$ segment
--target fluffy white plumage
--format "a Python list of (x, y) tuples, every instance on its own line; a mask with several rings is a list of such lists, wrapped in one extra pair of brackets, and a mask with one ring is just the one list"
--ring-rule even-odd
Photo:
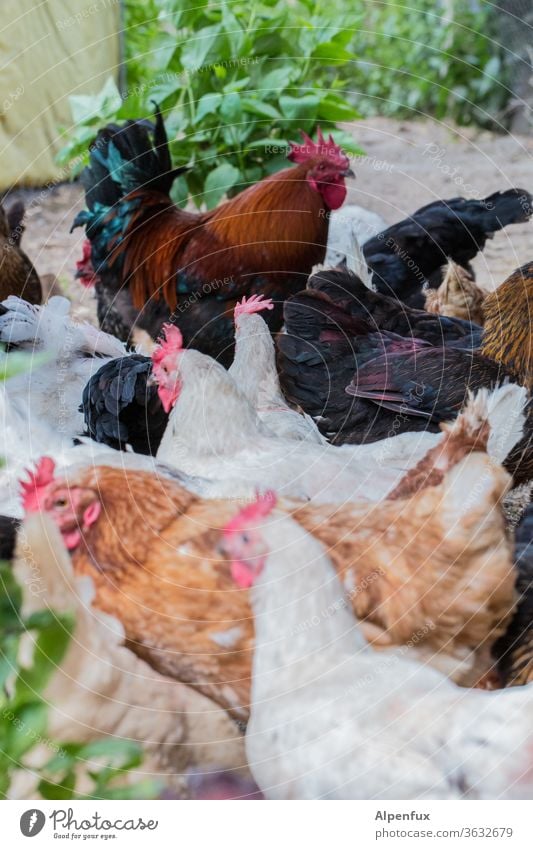
[[(250, 484), (262, 491), (271, 488), (285, 496), (335, 503), (356, 499), (379, 500), (394, 488), (406, 471), (411, 468), (442, 438), (442, 434), (406, 433), (366, 445), (348, 445), (337, 447), (327, 444), (321, 445), (273, 436), (259, 419), (255, 411), (224, 368), (209, 357), (193, 350), (184, 350), (175, 355), (175, 376), (181, 388), (157, 454), (158, 460), (173, 465), (187, 474), (213, 480), (231, 479), (236, 482), (235, 497), (249, 497)], [(525, 389), (512, 386), (494, 391), (492, 404), (495, 409), (505, 408), (507, 418), (518, 408), (515, 421), (524, 422)], [(522, 428), (517, 424), (512, 436), (517, 442)]]
[(378, 654), (365, 643), (334, 570), (322, 546), (291, 519), (275, 514), (258, 522), (268, 552), (263, 570), (251, 591), (255, 620), (256, 646), (253, 664), (252, 705), (245, 746), (253, 776), (268, 798), (280, 799), (460, 799), (532, 798), (533, 786), (533, 730), (531, 726), (533, 686), (490, 692), (460, 688), (436, 670), (412, 660), (406, 647)]
[[(43, 306), (32, 305), (17, 297), (11, 296), (1, 303), (7, 311), (0, 317), (0, 342), (29, 353), (44, 355), (30, 362), (31, 367), (27, 371), (12, 378), (6, 384), (7, 394), (15, 412), (29, 413), (32, 428), (47, 424), (65, 444), (84, 431), (83, 415), (79, 410), (83, 390), (90, 376), (97, 371), (106, 360), (127, 355), (124, 343), (86, 323), (76, 323), (70, 317), (70, 303), (66, 298), (54, 296)], [(32, 429), (26, 435), (27, 443), (32, 445)]]
[[(334, 267), (345, 262), (349, 268), (361, 275), (356, 265), (361, 265), (360, 255), (362, 256), (361, 248), (365, 243), (369, 239), (386, 229), (387, 223), (377, 214), (356, 205), (346, 205), (330, 214), (327, 249), (324, 263), (324, 267)], [(366, 268), (366, 262), (362, 267)], [(360, 278), (365, 280), (364, 276)]]

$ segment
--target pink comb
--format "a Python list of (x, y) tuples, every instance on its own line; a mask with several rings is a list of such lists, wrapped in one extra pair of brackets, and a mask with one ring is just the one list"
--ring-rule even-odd
[(234, 311), (234, 321), (236, 322), (239, 316), (246, 314), (251, 314), (259, 312), (263, 310), (272, 310), (274, 306), (272, 299), (269, 298), (264, 300), (264, 295), (260, 294), (251, 296), (247, 299), (245, 295), (241, 301), (236, 304)]
[(336, 143), (330, 134), (326, 142), (320, 128), (317, 128), (317, 143), (313, 142), (311, 138), (304, 132), (300, 130), (303, 140), (303, 144), (299, 144), (294, 142), (289, 142), (291, 149), (287, 159), (295, 163), (303, 163), (313, 158), (322, 157), (326, 158), (343, 169), (349, 166), (348, 157)]
[(223, 531), (223, 537), (227, 539), (249, 526), (253, 522), (258, 520), (265, 516), (269, 515), (277, 503), (277, 496), (271, 489), (262, 495), (258, 494), (255, 501), (241, 510), (230, 521), (225, 527)]
[(159, 364), (166, 355), (172, 353), (177, 353), (183, 349), (183, 338), (181, 332), (178, 327), (169, 323), (165, 323), (162, 329), (162, 339), (152, 353), (152, 360), (154, 364)]
[(43, 457), (38, 461), (36, 471), (26, 470), (29, 476), (29, 480), (20, 482), (21, 491), (23, 506), (26, 512), (35, 512), (40, 510), (40, 502), (48, 485), (54, 480), (55, 462), (49, 457)]

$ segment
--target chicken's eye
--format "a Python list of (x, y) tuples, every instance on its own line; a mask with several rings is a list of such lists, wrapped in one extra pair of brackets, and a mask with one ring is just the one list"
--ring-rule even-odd
[(244, 544), (248, 544), (250, 541), (250, 539), (247, 533), (243, 533), (241, 539)]
[(54, 507), (61, 509), (67, 506), (67, 502), (68, 503), (66, 498), (58, 498), (54, 503)]

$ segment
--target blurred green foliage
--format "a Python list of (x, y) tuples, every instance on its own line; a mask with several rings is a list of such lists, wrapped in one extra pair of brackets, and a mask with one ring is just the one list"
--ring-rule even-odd
[[(439, 0), (420, 0), (409, 2), (371, 0), (365, 4), (364, 25), (359, 28), (352, 48), (358, 57), (351, 84), (358, 93), (354, 102), (363, 115), (375, 114), (399, 117), (415, 117), (420, 114), (467, 124), (494, 126), (509, 98), (509, 73), (504, 60), (504, 48), (498, 41), (497, 18), (493, 4), (480, 0)], [(362, 6), (361, 0), (356, 0), (355, 7)]]
[[(14, 577), (10, 564), (0, 563), (0, 798), (6, 798), (15, 770), (28, 768), (27, 758), (36, 747), (45, 747), (50, 756), (43, 766), (36, 770), (29, 766), (30, 771), (37, 774), (36, 785), (41, 796), (47, 799), (65, 799), (86, 798), (77, 792), (76, 785), (81, 773), (90, 778), (88, 798), (149, 798), (157, 792), (153, 782), (142, 782), (128, 787), (120, 786), (120, 777), (142, 762), (142, 747), (130, 741), (108, 738), (87, 743), (62, 743), (49, 739), (47, 730), (49, 706), (43, 694), (56, 669), (61, 663), (68, 648), (76, 623), (71, 615), (46, 609), (25, 617), (21, 613), (22, 592)], [(31, 650), (22, 650), (22, 638), (29, 634)]]

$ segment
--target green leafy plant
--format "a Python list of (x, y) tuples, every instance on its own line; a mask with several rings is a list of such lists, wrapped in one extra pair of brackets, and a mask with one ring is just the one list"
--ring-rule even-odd
[[(175, 164), (192, 166), (190, 172), (176, 181), (174, 200), (183, 206), (189, 195), (198, 206), (214, 207), (224, 194), (233, 194), (287, 164), (284, 151), (288, 139), (297, 137), (299, 128), (313, 134), (318, 124), (325, 130), (335, 130), (336, 123), (355, 118), (359, 112), (348, 102), (345, 90), (351, 61), (355, 58), (348, 46), (353, 34), (347, 18), (333, 8), (327, 13), (316, 0), (264, 0), (260, 2), (189, 0), (151, 0), (140, 8), (138, 3), (127, 3), (126, 43), (128, 48), (127, 86), (122, 100), (111, 79), (96, 97), (71, 97), (71, 106), (76, 128), (61, 155), (61, 164), (74, 160), (78, 171), (84, 163), (87, 146), (98, 128), (110, 120), (145, 117), (153, 111), (153, 100), (163, 107)], [(362, 152), (349, 134), (336, 130), (333, 137), (351, 153)]]
[[(298, 128), (312, 134), (319, 123), (325, 130), (360, 116), (376, 114), (400, 117), (425, 115), (490, 126), (508, 101), (508, 74), (502, 49), (495, 38), (496, 17), (489, 3), (448, 4), (425, 0), (412, 4), (390, 0), (341, 0), (330, 7), (320, 0), (215, 0), (129, 0), (126, 4), (125, 36), (127, 81), (122, 97), (111, 79), (97, 95), (71, 97), (72, 113), (76, 126), (60, 156), (60, 164), (72, 163), (77, 174), (87, 161), (87, 148), (99, 127), (110, 121), (151, 116), (154, 99), (163, 107), (175, 165), (191, 165), (191, 170), (175, 182), (173, 200), (182, 206), (191, 198), (197, 206), (215, 207), (225, 193), (230, 196), (287, 164), (284, 153), (287, 140), (296, 137)], [(351, 135), (336, 129), (333, 136), (350, 154), (362, 153)]]

